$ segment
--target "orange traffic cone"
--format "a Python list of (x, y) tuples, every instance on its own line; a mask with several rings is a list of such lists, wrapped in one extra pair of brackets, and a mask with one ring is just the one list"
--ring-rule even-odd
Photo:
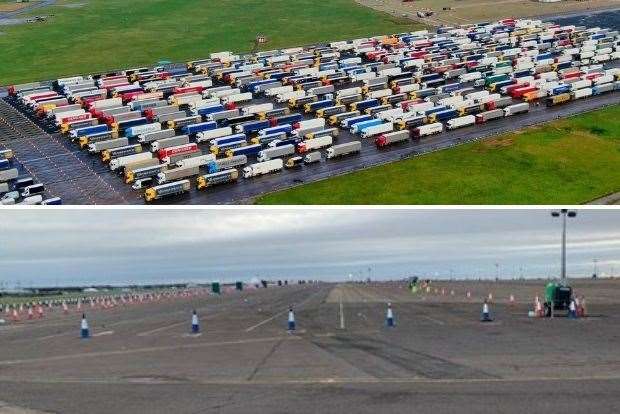
[(20, 320), (19, 314), (16, 308), (14, 308), (12, 312), (12, 320), (15, 322), (19, 322)]

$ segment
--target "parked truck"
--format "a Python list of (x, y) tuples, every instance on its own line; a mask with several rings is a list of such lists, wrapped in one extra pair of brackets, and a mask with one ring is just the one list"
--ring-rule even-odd
[(247, 179), (253, 177), (279, 171), (283, 169), (283, 160), (278, 158), (271, 160), (252, 164), (248, 166), (243, 169), (243, 177)]
[(145, 192), (145, 200), (149, 202), (160, 199), (165, 197), (177, 195), (185, 192), (189, 191), (191, 186), (189, 180), (185, 179), (185, 180), (178, 181), (155, 186), (147, 189)]
[(352, 141), (346, 143), (335, 145), (327, 149), (326, 154), (327, 159), (331, 159), (344, 156), (351, 154), (358, 153), (361, 151), (361, 141)]
[(410, 130), (398, 130), (400, 131), (391, 132), (382, 134), (375, 139), (375, 144), (378, 148), (382, 148), (399, 142), (403, 142), (409, 140), (410, 136)]
[(148, 178), (153, 178), (158, 176), (156, 175), (168, 168), (168, 164), (158, 164), (156, 165), (150, 166), (133, 169), (125, 168), (124, 174), (125, 178), (125, 183), (130, 184), (137, 180)]
[(139, 161), (146, 160), (153, 158), (153, 154), (149, 152), (142, 152), (137, 154), (125, 156), (113, 159), (110, 162), (109, 167), (113, 172), (123, 167), (128, 164)]
[(184, 167), (188, 167), (195, 166), (200, 167), (206, 165), (211, 162), (215, 160), (216, 158), (214, 154), (205, 154), (203, 155), (199, 155), (183, 159), (176, 162), (176, 166), (180, 168)]
[(214, 173), (220, 171), (229, 169), (247, 164), (247, 155), (239, 155), (228, 158), (217, 159), (207, 164), (207, 171), (210, 173)]
[(446, 124), (446, 128), (452, 130), (450, 129), (455, 129), (475, 124), (476, 118), (474, 115), (467, 115), (465, 116), (459, 117), (448, 120)]
[(421, 137), (428, 136), (436, 134), (443, 132), (443, 124), (439, 122), (431, 123), (427, 124), (417, 127), (412, 130), (413, 136), (417, 137)]
[(505, 117), (506, 116), (510, 116), (522, 113), (524, 113), (528, 112), (530, 108), (529, 103), (520, 103), (518, 104), (510, 105), (504, 108)]
[(183, 179), (190, 177), (195, 176), (199, 174), (199, 166), (189, 166), (187, 167), (182, 167), (164, 170), (157, 174), (157, 181), (159, 184), (163, 184), (167, 182)]
[(238, 178), (239, 174), (237, 169), (231, 168), (220, 171), (199, 176), (197, 179), (197, 189), (201, 190), (212, 186), (227, 183), (235, 182)]
[(267, 161), (273, 158), (276, 158), (291, 155), (295, 153), (295, 146), (290, 144), (286, 145), (270, 148), (264, 149), (258, 152), (257, 161), (262, 162)]
[(297, 151), (302, 154), (309, 151), (318, 149), (326, 147), (332, 145), (333, 139), (331, 135), (327, 135), (311, 139), (308, 139), (297, 144)]

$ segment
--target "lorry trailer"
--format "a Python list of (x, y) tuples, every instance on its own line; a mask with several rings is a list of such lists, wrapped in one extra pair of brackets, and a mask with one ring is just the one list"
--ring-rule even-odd
[(145, 200), (149, 202), (167, 197), (177, 195), (189, 191), (191, 186), (190, 181), (186, 179), (180, 181), (159, 185), (149, 188), (145, 192)]

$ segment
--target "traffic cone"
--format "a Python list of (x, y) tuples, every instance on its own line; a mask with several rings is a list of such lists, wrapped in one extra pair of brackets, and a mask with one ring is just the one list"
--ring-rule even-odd
[(195, 309), (193, 312), (191, 322), (191, 330), (193, 334), (195, 334), (199, 333), (199, 329), (200, 330), (198, 317)]
[(515, 298), (513, 294), (510, 294), (509, 299), (510, 305), (514, 305), (515, 303)]
[(13, 308), (12, 314), (12, 318), (13, 322), (19, 322), (20, 320), (19, 314), (17, 308)]
[(490, 303), (493, 299), (493, 295), (494, 294), (490, 293), (488, 295), (488, 300)]
[(62, 302), (63, 312), (64, 314), (68, 314), (68, 307), (66, 303), (66, 301), (64, 301)]
[(483, 304), (482, 313), (481, 322), (491, 322), (492, 320), (490, 315), (490, 311), (489, 304), (487, 300), (485, 300)]
[(86, 318), (85, 314), (82, 315), (81, 326), (81, 338), (84, 339), (88, 339), (90, 336), (89, 326)]
[(34, 318), (34, 314), (32, 308), (33, 307), (29, 307), (28, 309), (27, 316), (29, 320), (35, 319)]
[(44, 313), (43, 308), (41, 305), (38, 305), (37, 309), (37, 313), (39, 318), (43, 318), (44, 317)]
[(296, 329), (296, 325), (294, 312), (292, 307), (289, 308), (288, 317), (288, 331), (291, 332), (295, 330)]
[(82, 310), (82, 304), (81, 299), (78, 299), (77, 306), (77, 310), (78, 312)]
[(450, 293), (451, 296), (454, 296), (455, 295), (455, 291), (453, 290), (451, 290)]
[(581, 315), (580, 316), (584, 317), (587, 315), (586, 308), (586, 300), (584, 296), (581, 297), (580, 306), (580, 311)]
[(391, 303), (388, 303), (387, 307), (386, 316), (386, 325), (389, 327), (394, 327), (395, 325), (393, 311), (391, 307)]
[(544, 315), (544, 311), (541, 303), (538, 296), (536, 296), (535, 299), (534, 308), (535, 306), (535, 313), (537, 317), (543, 317)]
[(471, 292), (469, 291), (466, 292), (466, 296), (469, 300), (471, 297)]

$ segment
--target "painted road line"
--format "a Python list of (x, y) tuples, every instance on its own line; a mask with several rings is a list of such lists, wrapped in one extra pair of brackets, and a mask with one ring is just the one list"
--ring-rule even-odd
[[(245, 332), (250, 332), (259, 327), (273, 320), (277, 317), (288, 312), (288, 309), (285, 309), (281, 311), (262, 321), (255, 325), (246, 328)], [(312, 299), (318, 294), (323, 292), (324, 291), (320, 290), (311, 295), (307, 298), (295, 306), (296, 309), (300, 309), (303, 305)]]
[(92, 352), (54, 356), (48, 357), (27, 359), (9, 360), (0, 361), (0, 366), (7, 366), (34, 363), (60, 361), (84, 358), (120, 355), (126, 355), (167, 351), (225, 346), (229, 346), (249, 344), (285, 340), (301, 340), (301, 337), (291, 335), (240, 340), (236, 340), (217, 342), (204, 342), (197, 344), (190, 344), (167, 346), (150, 347), (110, 351)]
[(142, 337), (148, 336), (171, 328), (183, 325), (188, 323), (187, 321), (184, 321), (180, 322), (176, 322), (176, 323), (157, 328), (149, 331), (142, 332), (137, 334), (137, 336)]
[(445, 322), (431, 317), (427, 315), (421, 314), (419, 316), (424, 318), (435, 323), (439, 325), (445, 325)]
[(114, 331), (104, 331), (102, 332), (97, 333), (90, 335), (93, 337), (106, 336), (114, 334)]

